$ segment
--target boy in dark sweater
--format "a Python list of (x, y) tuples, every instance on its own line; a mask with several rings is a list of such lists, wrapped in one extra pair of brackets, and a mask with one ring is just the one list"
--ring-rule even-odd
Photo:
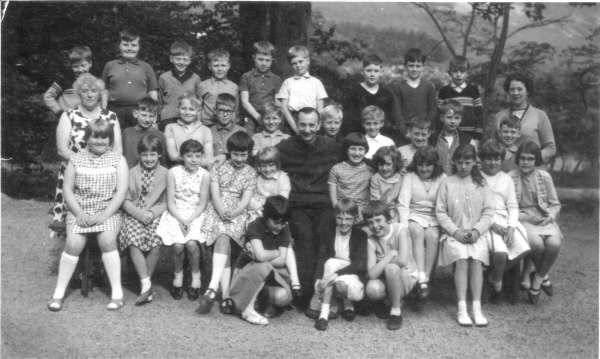
[(440, 105), (440, 121), (442, 124), (442, 129), (432, 136), (432, 145), (438, 152), (440, 164), (449, 177), (452, 173), (452, 157), (456, 149), (463, 144), (471, 144), (476, 147), (475, 142), (469, 134), (459, 130), (462, 121), (463, 111), (463, 107), (457, 100), (451, 99)]

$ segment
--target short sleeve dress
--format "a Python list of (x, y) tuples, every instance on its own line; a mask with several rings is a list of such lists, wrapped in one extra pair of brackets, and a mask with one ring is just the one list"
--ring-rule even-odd
[[(229, 211), (233, 210), (238, 206), (244, 191), (248, 189), (255, 189), (257, 178), (256, 172), (252, 167), (247, 164), (240, 168), (235, 168), (230, 161), (226, 161), (220, 166), (211, 170), (211, 182), (218, 184), (224, 209)], [(206, 238), (207, 245), (212, 245), (218, 236), (223, 234), (228, 236), (241, 246), (242, 242), (241, 237), (245, 231), (248, 219), (248, 213), (247, 209), (241, 214), (228, 222), (224, 222), (216, 211), (211, 203), (207, 207), (205, 222), (202, 228), (203, 237)]]
[[(85, 129), (88, 127), (91, 120), (84, 116), (78, 106), (66, 112), (66, 116), (69, 118), (71, 125), (71, 129), (69, 146), (71, 151), (76, 153), (85, 148), (87, 144), (84, 139), (85, 133)], [(53, 210), (52, 208), (53, 221), (64, 221), (66, 214), (64, 199), (62, 190), (65, 168), (66, 170), (67, 161), (62, 161), (60, 165), (58, 175)], [(113, 111), (103, 110), (98, 117), (103, 119), (115, 126), (118, 122), (116, 114)]]
[[(72, 156), (71, 161), (75, 169), (74, 188), (74, 195), (77, 202), (85, 214), (92, 215), (98, 214), (105, 210), (117, 190), (117, 178), (118, 166), (122, 156), (112, 151), (109, 151), (99, 156), (91, 154), (87, 149), (83, 149)], [(109, 231), (119, 231), (121, 224), (121, 214), (118, 210), (104, 222), (88, 227), (82, 227), (76, 224), (76, 216), (70, 211), (68, 211), (66, 220), (67, 226), (71, 226), (72, 233), (95, 233)]]

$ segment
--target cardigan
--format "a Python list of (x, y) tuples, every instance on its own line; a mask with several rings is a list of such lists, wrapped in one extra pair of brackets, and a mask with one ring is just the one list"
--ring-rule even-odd
[[(367, 276), (367, 234), (358, 227), (353, 227), (350, 234), (349, 246), (350, 258), (350, 265), (336, 271), (336, 274), (340, 275), (349, 274), (357, 274), (361, 280), (365, 280)], [(324, 263), (330, 258), (335, 257), (335, 245), (337, 230), (334, 228), (327, 237), (322, 239), (320, 244), (317, 265), (315, 275), (315, 280), (322, 278), (324, 270)]]
[[(144, 197), (144, 201), (147, 207), (143, 210), (150, 210), (153, 214), (155, 218), (167, 209), (166, 195), (167, 177), (168, 170), (164, 167), (158, 164), (150, 190)], [(126, 199), (135, 202), (139, 197), (142, 191), (142, 167), (138, 164), (129, 170), (129, 184)]]
[[(529, 176), (534, 176), (535, 195), (536, 194), (538, 208), (542, 213), (547, 215), (554, 220), (558, 217), (561, 207), (555, 187), (553, 183), (551, 175), (546, 171), (539, 169), (535, 169)], [(523, 185), (521, 177), (522, 176), (519, 170), (512, 170), (509, 174), (515, 185), (515, 190), (517, 201), (522, 208), (523, 206), (522, 200), (523, 198)], [(520, 209), (523, 213), (523, 208)]]

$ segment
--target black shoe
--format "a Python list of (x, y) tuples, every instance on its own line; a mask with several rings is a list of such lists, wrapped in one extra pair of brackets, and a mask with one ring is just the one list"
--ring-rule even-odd
[[(205, 293), (198, 298), (199, 305), (196, 311), (199, 314), (206, 314), (210, 312), (215, 300), (216, 294), (214, 290), (209, 288)], [(208, 294), (212, 294), (212, 297)]]
[(386, 325), (388, 330), (397, 330), (401, 328), (402, 324), (402, 319), (403, 321), (402, 315), (389, 315), (389, 317)]
[(230, 298), (226, 298), (221, 302), (220, 307), (220, 311), (222, 314), (231, 315), (235, 313), (235, 306), (233, 300)]
[(191, 301), (195, 301), (199, 298), (200, 294), (200, 288), (195, 288), (189, 287), (187, 290), (187, 295), (189, 300)]
[(306, 316), (311, 319), (318, 319), (320, 312), (317, 310), (309, 308), (307, 308), (304, 313), (305, 313)]
[(134, 304), (136, 306), (141, 306), (148, 303), (152, 302), (153, 296), (153, 290), (151, 286), (148, 290), (140, 294), (137, 298)]
[(551, 297), (554, 293), (553, 292), (553, 286), (549, 279), (546, 279), (542, 281), (541, 286), (541, 290), (545, 292), (546, 294), (547, 295)]
[(182, 299), (184, 291), (182, 287), (171, 286), (170, 291), (170, 293), (175, 300), (179, 300)]
[(374, 304), (374, 308), (373, 309), (376, 316), (380, 319), (388, 319), (389, 315), (390, 308), (383, 303), (379, 302)]
[(430, 289), (429, 288), (428, 283), (419, 283), (418, 285), (418, 289), (417, 293), (418, 295), (418, 299), (423, 300), (427, 299), (430, 293)]
[(357, 315), (364, 316), (368, 316), (371, 312), (371, 306), (369, 302), (363, 300), (356, 303), (355, 304), (355, 312)]
[(490, 295), (489, 299), (491, 303), (496, 304), (497, 304), (500, 302), (502, 295), (502, 291), (496, 291), (494, 288), (490, 287)]
[(263, 314), (264, 316), (265, 317), (269, 319), (277, 317), (281, 315), (282, 314), (282, 310), (279, 308), (272, 305), (268, 305)]
[(531, 272), (530, 275), (531, 287), (528, 291), (528, 298), (530, 303), (536, 305), (538, 302), (541, 290), (542, 289), (534, 289), (533, 286), (535, 276), (536, 272)]
[(344, 309), (341, 315), (344, 320), (351, 322), (356, 318), (356, 312), (352, 309)]
[(315, 328), (320, 331), (324, 331), (327, 330), (328, 324), (328, 320), (323, 318), (318, 318), (315, 322)]

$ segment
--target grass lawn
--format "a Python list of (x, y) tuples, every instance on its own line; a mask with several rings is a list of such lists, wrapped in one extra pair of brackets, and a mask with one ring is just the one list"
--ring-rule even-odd
[(230, 357), (375, 358), (388, 357), (419, 358), (489, 357), (496, 358), (598, 358), (598, 213), (582, 213), (569, 207), (561, 214), (560, 225), (566, 237), (558, 261), (551, 274), (556, 296), (550, 298), (542, 294), (537, 307), (527, 304), (524, 293), (516, 306), (506, 302), (496, 305), (484, 302), (483, 308), (491, 324), (486, 328), (463, 328), (456, 325), (454, 294), (451, 274), (448, 268), (437, 269), (432, 285), (432, 296), (421, 313), (405, 308), (403, 328), (393, 333), (385, 329), (385, 323), (374, 316), (359, 317), (352, 324), (341, 319), (331, 320), (327, 332), (316, 331), (311, 320), (294, 310), (288, 311), (265, 327), (252, 326), (233, 316), (222, 316), (215, 307), (210, 315), (199, 316), (194, 313), (196, 305), (186, 299), (174, 302), (166, 288), (170, 279), (170, 260), (163, 258), (158, 268), (157, 291), (154, 302), (144, 307), (132, 306), (136, 296), (134, 287), (125, 290), (126, 306), (118, 313), (106, 312), (107, 295), (97, 288), (85, 299), (76, 290), (67, 298), (62, 312), (52, 313), (45, 308), (57, 279), (50, 271), (52, 242), (48, 237), (47, 223), (49, 203), (29, 200), (14, 200), (2, 194), (2, 284), (2, 358), (34, 357)]

